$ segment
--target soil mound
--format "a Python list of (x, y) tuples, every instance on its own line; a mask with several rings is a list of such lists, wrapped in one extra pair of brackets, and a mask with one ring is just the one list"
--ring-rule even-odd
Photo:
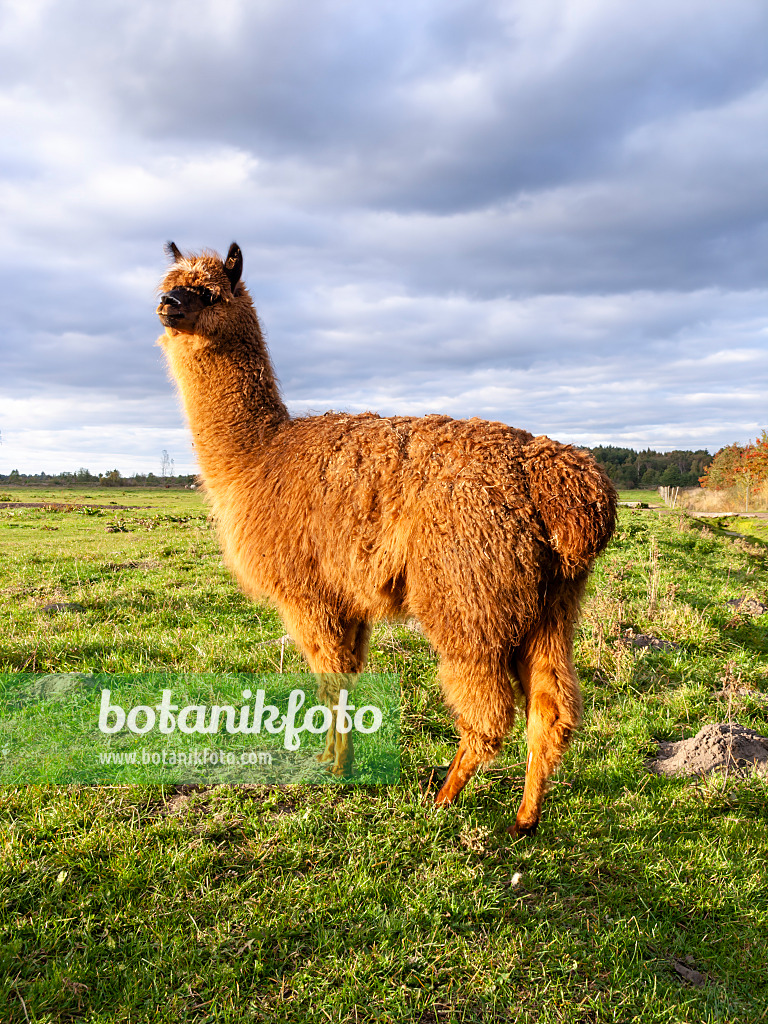
[(723, 722), (704, 726), (695, 737), (677, 742), (659, 742), (658, 758), (648, 762), (648, 766), (653, 772), (670, 776), (699, 776), (722, 768), (742, 773), (753, 769), (768, 778), (768, 737), (762, 737), (754, 730), (732, 723)]
[(746, 598), (729, 600), (726, 603), (739, 613), (751, 615), (755, 616), (764, 614), (768, 612), (768, 607), (756, 599), (744, 597)]
[(655, 650), (664, 651), (669, 651), (678, 650), (680, 645), (671, 641), (664, 640), (647, 634), (634, 634), (630, 628), (622, 636), (619, 642), (626, 645), (641, 648), (645, 648), (649, 647)]

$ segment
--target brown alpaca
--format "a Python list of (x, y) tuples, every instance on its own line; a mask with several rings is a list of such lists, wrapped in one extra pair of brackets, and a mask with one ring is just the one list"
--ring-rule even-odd
[[(572, 661), (573, 633), (587, 576), (594, 558), (607, 545), (614, 527), (616, 494), (610, 481), (586, 453), (499, 423), (432, 415), (420, 418), (335, 414), (292, 419), (282, 402), (253, 302), (241, 280), (242, 254), (234, 242), (225, 261), (212, 252), (186, 256), (168, 242), (174, 264), (164, 278), (158, 313), (166, 331), (160, 339), (182, 396), (226, 560), (246, 594), (271, 598), (313, 671), (324, 676), (362, 671), (372, 621), (409, 614), (417, 617), (438, 654), (443, 694), (456, 716), (460, 745), (435, 802), (451, 803), (480, 765), (494, 759), (514, 719), (516, 678), (525, 694), (529, 753), (524, 794), (513, 831), (528, 835), (536, 830), (548, 778), (559, 763), (580, 720), (582, 700)], [(323, 757), (337, 775), (347, 772), (352, 750), (332, 725)]]

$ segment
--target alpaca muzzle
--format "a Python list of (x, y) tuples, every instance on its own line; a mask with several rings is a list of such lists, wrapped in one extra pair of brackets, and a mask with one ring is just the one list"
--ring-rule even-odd
[(156, 311), (160, 319), (164, 326), (172, 326), (184, 318), (184, 311), (181, 300), (177, 297), (170, 293), (165, 293), (160, 296), (160, 301)]
[(160, 303), (156, 311), (164, 326), (188, 329), (192, 329), (201, 311), (220, 302), (222, 298), (219, 290), (200, 286), (176, 287), (160, 295)]

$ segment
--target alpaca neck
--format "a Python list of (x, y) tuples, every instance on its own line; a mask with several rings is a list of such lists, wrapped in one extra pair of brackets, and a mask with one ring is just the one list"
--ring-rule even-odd
[(187, 335), (172, 335), (163, 340), (173, 373), (178, 383), (192, 431), (197, 455), (204, 476), (209, 486), (227, 482), (257, 461), (261, 451), (281, 425), (289, 420), (289, 414), (281, 398), (255, 312), (251, 309), (252, 322), (247, 333), (230, 338), (219, 336), (213, 339)]

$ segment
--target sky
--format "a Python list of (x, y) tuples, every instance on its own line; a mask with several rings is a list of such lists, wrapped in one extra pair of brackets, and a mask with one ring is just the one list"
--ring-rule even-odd
[(641, 5), (601, 0), (208, 0), (0, 0), (0, 436), (0, 473), (78, 470), (160, 473), (163, 449), (181, 473), (196, 471), (187, 428), (157, 344), (156, 288), (168, 264), (162, 246), (170, 238), (183, 250), (243, 248), (245, 280), (257, 305), (286, 403), (293, 414), (374, 410), (384, 414), (482, 416), (580, 445), (709, 449), (747, 440), (768, 426), (768, 6), (761, 0), (645, 0)]

